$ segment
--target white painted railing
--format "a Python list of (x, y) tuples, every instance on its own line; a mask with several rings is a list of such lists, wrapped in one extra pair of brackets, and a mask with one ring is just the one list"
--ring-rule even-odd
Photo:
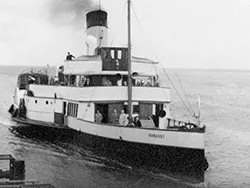
[[(76, 87), (62, 86), (40, 85), (30, 85), (30, 90), (33, 91), (35, 97), (62, 98), (75, 101), (108, 101), (106, 102), (113, 101), (125, 101), (128, 99), (127, 94), (127, 87), (123, 86), (112, 86), (90, 87)], [(150, 87), (143, 87), (132, 87), (132, 94), (133, 92), (132, 99), (133, 101), (154, 102), (170, 102), (170, 88)]]

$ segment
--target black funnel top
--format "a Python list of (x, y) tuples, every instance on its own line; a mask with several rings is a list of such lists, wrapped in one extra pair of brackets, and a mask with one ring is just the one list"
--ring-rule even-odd
[(97, 11), (92, 11), (88, 13), (87, 13), (86, 17), (87, 21), (87, 29), (94, 26), (103, 26), (107, 27), (107, 12), (100, 10), (95, 10)]

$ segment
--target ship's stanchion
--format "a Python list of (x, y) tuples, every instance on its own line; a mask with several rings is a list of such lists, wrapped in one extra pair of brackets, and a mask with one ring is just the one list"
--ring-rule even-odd
[(9, 162), (9, 170), (4, 171), (0, 169), (0, 178), (2, 178), (12, 180), (25, 180), (25, 162), (21, 160), (17, 160), (10, 155), (0, 155), (0, 160), (8, 160)]
[(12, 159), (11, 161), (10, 159), (10, 174), (9, 179), (12, 180), (25, 180), (25, 163), (24, 161)]
[(170, 127), (170, 123), (171, 119), (169, 118), (167, 118), (168, 123), (168, 127)]
[(50, 184), (45, 183), (39, 183), (39, 181), (26, 181), (25, 178), (25, 162), (21, 160), (17, 160), (10, 155), (0, 155), (0, 161), (5, 160), (5, 161), (9, 161), (9, 170), (7, 170), (5, 171), (0, 169), (0, 179), (7, 179), (10, 181), (0, 181), (0, 188), (13, 187), (21, 187), (40, 188), (56, 188)]

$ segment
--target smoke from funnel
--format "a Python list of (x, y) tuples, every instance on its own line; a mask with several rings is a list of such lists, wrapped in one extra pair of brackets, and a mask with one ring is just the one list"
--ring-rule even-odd
[(53, 24), (60, 25), (73, 25), (77, 27), (79, 26), (83, 27), (82, 23), (85, 23), (85, 14), (90, 11), (94, 10), (98, 8), (98, 5), (91, 0), (50, 0), (49, 3), (49, 17)]

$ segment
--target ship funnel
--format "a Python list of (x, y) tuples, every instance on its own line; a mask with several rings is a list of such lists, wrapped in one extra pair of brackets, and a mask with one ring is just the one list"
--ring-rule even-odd
[(107, 43), (108, 39), (107, 32), (108, 27), (107, 26), (107, 12), (100, 10), (95, 10), (97, 11), (92, 11), (88, 13), (87, 13), (86, 17), (87, 25), (87, 37), (91, 36), (97, 39), (96, 40), (96, 41), (93, 48), (93, 44), (88, 44), (88, 41), (86, 41), (87, 51), (88, 55), (92, 55), (95, 54), (97, 48), (103, 47), (107, 47)]

